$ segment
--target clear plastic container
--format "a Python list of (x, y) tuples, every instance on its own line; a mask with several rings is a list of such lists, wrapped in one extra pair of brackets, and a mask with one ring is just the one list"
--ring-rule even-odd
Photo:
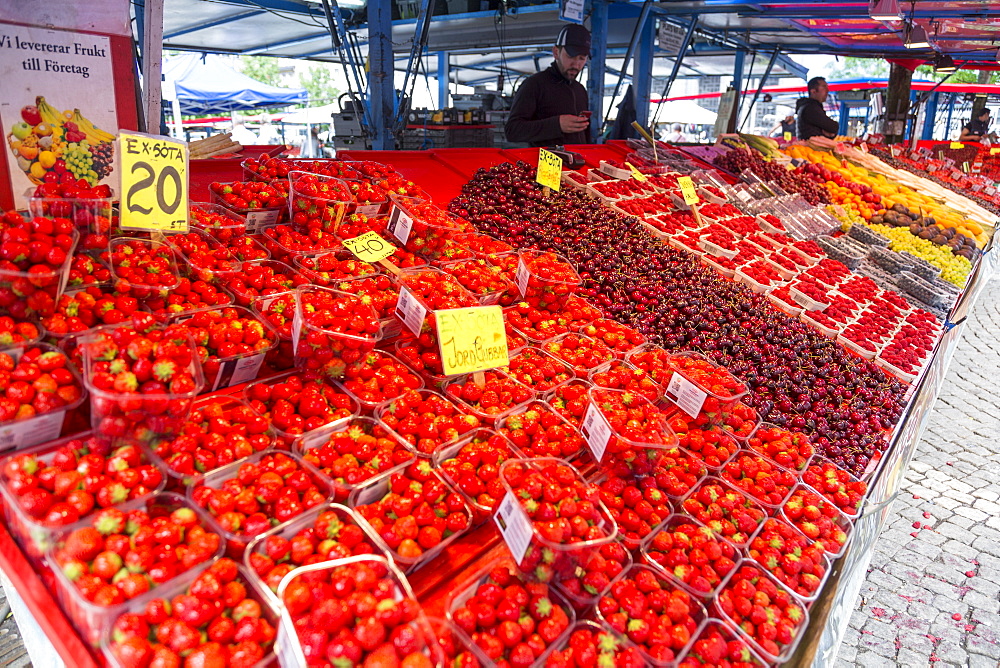
[[(808, 606), (816, 600), (829, 574), (830, 559), (821, 545), (805, 537), (800, 530), (781, 517), (769, 517), (763, 522), (745, 550), (745, 558), (754, 562), (772, 575), (802, 602)], [(809, 558), (821, 572), (810, 574), (817, 579), (810, 586), (803, 584), (801, 590), (797, 589), (794, 582), (787, 582), (788, 576), (775, 556), (785, 557), (789, 555), (799, 557), (798, 568), (805, 569), (807, 565), (801, 559)], [(777, 553), (762, 553), (757, 549), (760, 543), (765, 550), (773, 550)], [(789, 540), (800, 544), (795, 546), (786, 545)], [(765, 533), (769, 534), (771, 540), (766, 540), (761, 536)], [(799, 571), (793, 575), (798, 576), (805, 571)], [(776, 560), (769, 566), (768, 562), (772, 559)], [(774, 541), (774, 534), (779, 538)]]
[[(739, 565), (742, 557), (740, 552), (732, 543), (718, 536), (689, 516), (677, 514), (672, 514), (651, 533), (642, 540), (640, 551), (643, 561), (665, 574), (670, 581), (694, 597), (703, 600), (712, 600), (720, 588), (726, 576)], [(707, 561), (703, 564), (692, 565), (689, 560), (693, 549), (705, 550), (701, 547), (694, 547), (691, 534), (707, 531), (706, 542), (698, 545), (713, 543), (717, 546), (719, 557)], [(687, 532), (684, 537), (670, 542), (670, 548), (661, 547), (655, 542), (658, 535), (665, 532), (671, 535), (677, 535), (681, 528), (686, 526), (693, 527), (692, 531)], [(714, 573), (718, 580), (713, 583), (698, 569), (703, 566), (706, 572)], [(680, 562), (675, 568), (669, 567), (663, 562), (674, 561)], [(685, 581), (684, 576), (686, 572), (690, 572), (691, 584)], [(696, 578), (700, 578), (699, 587), (694, 584)]]
[[(741, 450), (722, 470), (720, 477), (734, 487), (739, 489), (752, 498), (771, 515), (775, 515), (791, 494), (798, 481), (798, 477), (794, 471), (779, 466), (766, 457), (751, 450)], [(769, 474), (769, 483), (766, 488), (760, 481), (763, 473)], [(751, 476), (746, 471), (747, 466), (758, 472)]]
[[(602, 600), (605, 596), (610, 596), (617, 583), (628, 580), (633, 581), (639, 573), (646, 572), (652, 574), (660, 586), (660, 590), (665, 591), (673, 597), (673, 592), (680, 592), (688, 599), (688, 621), (670, 618), (673, 622), (685, 625), (692, 638), (707, 617), (707, 613), (701, 602), (686, 590), (676, 585), (673, 580), (669, 579), (662, 570), (649, 565), (636, 563), (621, 573), (608, 587), (601, 595)], [(674, 666), (676, 661), (658, 659), (650, 654), (650, 646), (646, 644), (637, 644), (638, 648), (643, 655), (648, 666), (663, 667)], [(680, 647), (668, 647), (675, 657), (681, 655), (692, 644), (690, 639)], [(595, 608), (597, 619), (603, 624), (608, 625), (608, 621), (605, 616), (600, 604)]]
[[(492, 426), (496, 421), (517, 410), (527, 403), (536, 399), (538, 394), (535, 390), (517, 381), (499, 369), (492, 369), (482, 372), (486, 382), (497, 381), (512, 384), (508, 389), (523, 393), (524, 398), (518, 402), (512, 395), (509, 403), (497, 412), (488, 412), (478, 405), (474, 405), (462, 398), (462, 390), (470, 383), (475, 383), (475, 374), (466, 374), (449, 378), (442, 384), (442, 392), (453, 401), (457, 403), (468, 413), (476, 416), (485, 423)], [(498, 395), (499, 400), (504, 400)]]
[(435, 470), (430, 471), (430, 475), (441, 482), (445, 489), (446, 494), (455, 491), (463, 500), (463, 508), (460, 512), (467, 518), (466, 528), (452, 533), (441, 540), (438, 544), (416, 556), (403, 556), (387, 545), (378, 533), (365, 518), (363, 513), (359, 508), (379, 502), (391, 491), (391, 477), (397, 473), (404, 474), (408, 465), (402, 465), (391, 470), (387, 475), (368, 482), (352, 491), (347, 504), (356, 512), (362, 522), (366, 524), (370, 534), (378, 536), (380, 549), (387, 551), (393, 561), (407, 574), (414, 572), (437, 557), (442, 551), (467, 533), (472, 525), (473, 513), (462, 496)]
[(412, 253), (418, 253), (424, 257), (433, 260), (439, 257), (443, 241), (454, 233), (463, 231), (458, 219), (422, 198), (389, 193), (390, 207), (388, 230), (392, 238), (402, 243), (404, 249)]
[(121, 264), (114, 259), (117, 253), (128, 253), (141, 252), (166, 257), (169, 265), (168, 274), (174, 280), (165, 280), (162, 284), (154, 285), (127, 282), (130, 294), (140, 300), (150, 297), (164, 295), (180, 286), (180, 272), (175, 252), (169, 245), (150, 240), (119, 237), (111, 240), (109, 247), (110, 269), (117, 289), (121, 289), (123, 277), (119, 275)]
[[(580, 429), (596, 459), (618, 474), (623, 476), (622, 465), (631, 475), (645, 475), (650, 473), (665, 452), (677, 447), (678, 439), (666, 422), (664, 414), (650, 400), (626, 391), (594, 387), (588, 390), (590, 405)], [(629, 424), (643, 420), (642, 424), (617, 429), (612, 423), (620, 410), (627, 410)], [(641, 432), (641, 436), (626, 435), (626, 428), (630, 432)]]
[(532, 535), (526, 550), (518, 566), (524, 573), (535, 573), (535, 569), (544, 562), (544, 568), (557, 578), (574, 574), (578, 567), (584, 567), (603, 545), (613, 542), (618, 537), (618, 527), (610, 512), (600, 498), (596, 488), (589, 483), (569, 461), (548, 457), (536, 457), (527, 459), (509, 459), (500, 466), (499, 477), (506, 493), (524, 508), (530, 497), (524, 498), (518, 493), (521, 488), (519, 481), (521, 475), (530, 475), (529, 471), (535, 472), (551, 484), (557, 484), (555, 476), (558, 470), (573, 477), (575, 485), (589, 491), (587, 496), (594, 504), (598, 517), (591, 526), (600, 528), (600, 537), (583, 540), (574, 536), (571, 540), (564, 542), (555, 541), (546, 536), (537, 524), (533, 522), (526, 510), (521, 515), (529, 522)]
[[(65, 539), (74, 529), (92, 525), (87, 520), (66, 527), (64, 531), (52, 536), (52, 542), (44, 560), (56, 579), (55, 594), (60, 605), (86, 642), (97, 648), (102, 635), (119, 616), (125, 612), (145, 605), (150, 599), (162, 596), (183, 573), (159, 585), (152, 583), (150, 590), (122, 604), (105, 607), (89, 601), (63, 571), (55, 556)], [(197, 516), (197, 522), (205, 531), (221, 535), (204, 511), (179, 495), (167, 492), (152, 495), (116, 506), (125, 513), (135, 510), (145, 510), (151, 519), (170, 515), (173, 511), (184, 508), (192, 510)], [(206, 567), (222, 554), (224, 544), (219, 540), (219, 547), (215, 554), (202, 564)]]
[(64, 352), (51, 345), (43, 343), (25, 343), (0, 350), (0, 358), (8, 358), (15, 364), (27, 353), (36, 349), (43, 355), (53, 353), (64, 357), (64, 367), (72, 376), (72, 385), (66, 387), (75, 387), (78, 395), (74, 400), (56, 408), (51, 408), (43, 412), (36, 412), (30, 417), (0, 422), (0, 451), (30, 447), (59, 438), (62, 433), (66, 415), (79, 407), (87, 396), (83, 381), (78, 371)]
[(230, 210), (246, 219), (247, 233), (257, 233), (268, 227), (286, 222), (288, 215), (288, 206), (284, 204), (272, 207), (252, 208), (241, 209), (237, 208), (231, 208), (219, 194), (212, 190), (210, 196), (212, 203)]
[(190, 227), (198, 229), (205, 232), (220, 242), (226, 244), (235, 239), (243, 237), (247, 234), (247, 222), (246, 217), (218, 204), (194, 202), (190, 204)]
[[(417, 453), (412, 447), (374, 418), (365, 416), (358, 416), (333, 423), (312, 432), (306, 437), (300, 437), (292, 444), (292, 450), (330, 479), (333, 490), (332, 501), (339, 503), (346, 503), (351, 493), (360, 486), (386, 476), (397, 467), (412, 464), (417, 458)], [(363, 436), (375, 440), (386, 440), (393, 446), (390, 452), (379, 451), (371, 444), (365, 444), (372, 454), (372, 457), (359, 456), (358, 452), (339, 453), (332, 445), (328, 452), (323, 450), (333, 436), (347, 432), (355, 442)], [(344, 455), (353, 458), (365, 471), (366, 478), (349, 481), (335, 470), (337, 458)], [(383, 462), (383, 454), (387, 467), (380, 469), (371, 465), (374, 457)]]
[(54, 314), (57, 303), (67, 287), (75, 251), (79, 243), (80, 233), (73, 229), (71, 246), (66, 250), (64, 262), (58, 268), (50, 268), (40, 271), (21, 271), (10, 269), (0, 269), (0, 289), (13, 292), (18, 298), (16, 304), (10, 304), (4, 309), (4, 313), (8, 313), (34, 321)]
[(292, 171), (288, 173), (289, 190), (288, 207), (290, 224), (295, 230), (307, 234), (316, 229), (333, 234), (354, 201), (347, 184), (341, 179), (300, 171)]
[[(815, 448), (806, 435), (768, 422), (760, 422), (748, 438), (745, 444), (748, 449), (763, 456), (773, 463), (798, 473), (802, 472), (810, 465), (815, 454)], [(790, 434), (794, 438), (803, 438), (807, 439), (806, 447), (802, 449), (810, 454), (795, 452), (790, 454), (787, 462), (778, 461), (780, 453), (789, 451), (787, 449), (779, 450), (773, 455), (768, 453), (764, 447), (760, 446), (758, 442), (763, 436), (766, 431), (773, 429)]]
[[(706, 478), (686, 494), (677, 506), (701, 524), (712, 530), (716, 535), (725, 539), (741, 550), (745, 548), (764, 520), (768, 517), (768, 513), (762, 505), (744, 492), (718, 477), (711, 476)], [(731, 495), (732, 504), (717, 504), (717, 510), (711, 506), (719, 497)]]
[[(297, 470), (304, 471), (326, 501), (333, 495), (333, 488), (330, 479), (297, 454), (273, 450), (262, 451), (212, 472), (188, 486), (187, 495), (191, 505), (198, 505), (195, 500), (200, 488), (222, 489), (226, 481), (237, 478), (241, 467), (250, 464), (258, 464), (263, 458), (278, 457), (286, 457), (294, 461)], [(228, 531), (222, 527), (214, 517), (210, 517), (210, 522), (215, 531), (224, 538), (226, 555), (237, 561), (241, 560), (247, 544), (259, 534), (248, 535), (242, 531), (236, 533)], [(281, 525), (293, 518), (281, 522), (273, 518), (269, 518), (272, 523), (271, 528)], [(309, 508), (300, 503), (300, 514)]]
[[(429, 389), (416, 390), (422, 402), (434, 398), (438, 399), (454, 409), (454, 416), (469, 415), (463, 406), (452, 401), (440, 393)], [(408, 393), (402, 397), (384, 402), (375, 408), (374, 417), (385, 424), (383, 419), (388, 415), (394, 415), (397, 409), (397, 403), (411, 393)], [(425, 457), (429, 457), (435, 448), (458, 441), (463, 434), (459, 434), (453, 437), (442, 440), (436, 438), (432, 448), (425, 451), (418, 447), (417, 450)], [(477, 418), (469, 417), (474, 424), (467, 431), (479, 426)], [(391, 431), (405, 441), (409, 442), (403, 435), (389, 427)], [(421, 417), (428, 420), (431, 416), (425, 413)]]
[(108, 235), (110, 231), (113, 208), (113, 198), (95, 198), (91, 199), (28, 197), (28, 209), (32, 217), (61, 218), (69, 218), (81, 235), (91, 234), (98, 235)]
[[(477, 526), (491, 519), (502, 498), (502, 486), (499, 482), (498, 467), (507, 459), (520, 458), (524, 456), (508, 439), (491, 429), (480, 427), (469, 432), (456, 441), (436, 448), (432, 457), (433, 466), (440, 471), (441, 475), (465, 500), (473, 512), (473, 525)], [(478, 474), (481, 466), (489, 466), (489, 478), (485, 480)], [(495, 462), (488, 453), (494, 447), (501, 452)], [(475, 472), (464, 470), (464, 464), (469, 464)], [(493, 499), (492, 503), (485, 503), (484, 495)], [(495, 494), (490, 494), (491, 488)]]
[(546, 251), (525, 250), (520, 252), (520, 259), (515, 281), (520, 292), (526, 300), (537, 300), (539, 308), (552, 303), (561, 303), (577, 290), (583, 281), (569, 260), (558, 254)]
[[(595, 461), (580, 432), (573, 424), (545, 403), (538, 400), (518, 409), (497, 422), (496, 431), (508, 438), (526, 457), (558, 457), (569, 461), (577, 466), (578, 470), (584, 470)], [(554, 433), (552, 427), (558, 428)]]
[[(361, 550), (368, 549), (370, 554), (389, 556), (380, 545), (381, 541), (371, 533), (369, 528), (351, 509), (336, 503), (325, 503), (308, 510), (290, 521), (276, 527), (259, 535), (247, 545), (243, 558), (243, 566), (248, 576), (261, 591), (271, 607), (277, 611), (282, 606), (276, 594), (279, 582), (260, 576), (254, 566), (254, 555), (267, 556), (267, 543), (269, 538), (276, 536), (289, 540), (302, 533), (313, 532), (312, 541), (320, 544), (329, 539), (333, 544), (324, 545), (324, 549), (329, 549), (325, 556), (334, 558), (325, 561), (364, 554)], [(349, 547), (340, 542), (337, 535), (316, 536), (315, 525), (320, 516), (331, 512), (343, 525), (356, 526), (361, 530), (363, 537), (362, 542), (357, 545)], [(302, 564), (293, 564), (289, 561), (286, 566), (290, 569)], [(275, 566), (284, 565), (286, 561), (276, 562)]]
[[(868, 485), (858, 477), (834, 463), (817, 454), (802, 475), (802, 483), (817, 491), (827, 499), (837, 505), (843, 515), (853, 522), (859, 517), (867, 499)], [(846, 493), (848, 487), (852, 487), (858, 499), (854, 506), (850, 505), (850, 497), (837, 499), (837, 494), (841, 492)], [(837, 477), (830, 481), (830, 485), (824, 484), (824, 476), (829, 476), (831, 472)], [(812, 475), (818, 476), (818, 480), (813, 480)]]
[[(596, 368), (611, 361), (615, 358), (615, 353), (602, 342), (593, 338), (577, 333), (566, 333), (540, 345), (541, 350), (552, 355), (561, 361), (570, 366), (578, 378), (586, 378)], [(596, 359), (582, 361), (574, 364), (571, 360), (573, 356), (573, 351), (580, 347), (591, 348)]]
[(720, 637), (725, 646), (719, 648), (724, 656), (734, 641), (745, 648), (747, 658), (745, 663), (754, 668), (765, 668), (768, 664), (758, 657), (750, 647), (736, 631), (728, 623), (719, 619), (709, 618), (702, 626), (694, 637), (690, 646), (677, 659), (678, 668), (700, 668), (711, 664), (711, 660), (699, 655), (698, 651), (699, 643), (710, 638)]
[[(169, 491), (181, 491), (205, 476), (232, 464), (243, 462), (252, 454), (271, 448), (275, 443), (275, 432), (268, 422), (267, 430), (258, 434), (245, 436), (246, 444), (227, 438), (220, 444), (208, 437), (209, 449), (216, 454), (216, 466), (206, 470), (196, 470), (205, 461), (196, 457), (204, 444), (198, 443), (190, 453), (193, 460), (190, 472), (183, 469), (174, 458), (173, 439), (157, 439), (147, 446), (151, 452), (151, 458), (164, 472), (167, 477)], [(249, 407), (246, 402), (235, 396), (216, 394), (199, 398), (194, 404), (191, 417), (185, 425), (184, 431), (178, 438), (195, 438), (209, 434), (216, 419), (205, 414), (215, 412), (215, 406), (224, 411)], [(242, 430), (246, 423), (227, 418), (228, 425), (235, 430)], [(230, 452), (235, 459), (228, 461), (224, 458), (220, 463), (217, 454)], [(196, 411), (201, 411), (201, 422), (194, 421)], [(237, 443), (241, 447), (238, 456), (235, 450)], [(179, 454), (186, 454), (188, 450), (180, 450)], [(219, 449), (215, 451), (211, 445), (217, 445)], [(193, 445), (188, 441), (184, 447)], [(251, 416), (257, 414), (250, 409)]]
[(296, 366), (300, 368), (322, 370), (333, 378), (341, 376), (345, 366), (361, 359), (364, 354), (374, 349), (377, 343), (383, 336), (380, 324), (377, 331), (370, 334), (356, 335), (340, 332), (311, 324), (305, 317), (304, 313), (309, 296), (324, 293), (335, 300), (346, 300), (355, 304), (355, 309), (364, 317), (369, 316), (374, 320), (378, 320), (376, 312), (358, 297), (349, 293), (314, 285), (304, 285), (296, 288), (296, 308), (292, 336), (292, 343), (295, 355)]
[[(590, 371), (587, 379), (588, 385), (614, 390), (624, 390), (635, 391), (648, 400), (655, 403), (661, 399), (663, 394), (663, 388), (653, 380), (649, 374), (630, 363), (622, 360), (613, 360), (597, 367)], [(645, 387), (631, 384), (623, 385), (615, 378), (611, 376), (615, 372), (627, 373), (630, 380), (637, 383), (645, 380)]]
[[(254, 380), (258, 377), (264, 361), (269, 352), (277, 347), (280, 337), (275, 327), (268, 321), (248, 308), (236, 306), (206, 308), (198, 313), (221, 311), (228, 308), (236, 311), (238, 318), (252, 320), (260, 323), (265, 332), (253, 351), (222, 357), (212, 354), (210, 359), (201, 365), (205, 381), (205, 391), (213, 391), (230, 387)], [(167, 324), (182, 323), (194, 318), (195, 313), (184, 313), (170, 317)]]
[[(277, 610), (254, 580), (244, 569), (240, 568), (235, 582), (242, 584), (246, 593), (246, 597), (260, 604), (261, 617), (277, 631), (279, 627), (279, 618)], [(190, 573), (164, 586), (160, 597), (168, 602), (185, 593), (198, 576), (207, 568), (207, 566)], [(117, 618), (112, 619), (108, 629), (102, 636), (101, 647), (105, 661), (110, 668), (130, 668), (134, 665), (129, 661), (120, 661), (115, 651), (115, 642), (110, 629)], [(270, 640), (265, 648), (265, 656), (251, 668), (264, 668), (275, 665), (275, 653)], [(127, 606), (123, 613), (143, 614), (143, 607), (137, 604)], [(160, 625), (150, 624), (151, 634), (155, 634)], [(224, 609), (222, 613), (231, 615), (233, 611)], [(198, 628), (203, 634), (205, 630)]]
[[(392, 354), (383, 350), (375, 350), (366, 355), (363, 359), (348, 367), (346, 375), (339, 384), (343, 386), (344, 391), (356, 400), (360, 405), (363, 412), (371, 413), (381, 404), (387, 401), (391, 401), (399, 397), (409, 389), (424, 389), (425, 385), (420, 375), (399, 358)], [(380, 399), (372, 401), (363, 399), (357, 392), (351, 389), (351, 383), (354, 379), (350, 378), (356, 369), (360, 374), (358, 382), (365, 382), (365, 376), (375, 375), (377, 367), (390, 364), (389, 363), (405, 368), (406, 372), (412, 374), (416, 379), (414, 387), (408, 387), (398, 394), (390, 396), (383, 392)]]
[[(93, 433), (88, 431), (9, 454), (0, 460), (0, 495), (2, 499), (6, 526), (27, 556), (35, 565), (40, 566), (45, 553), (51, 546), (51, 539), (54, 534), (63, 530), (65, 526), (58, 526), (30, 516), (21, 506), (18, 495), (12, 488), (12, 481), (7, 474), (8, 466), (13, 466), (12, 460), (23, 457), (29, 457), (36, 461), (40, 470), (52, 465), (57, 453), (65, 446), (78, 441), (83, 448), (91, 444), (113, 457), (114, 449), (91, 440)], [(162, 469), (144, 448), (139, 447), (140, 457), (139, 467), (126, 467), (131, 470), (155, 469), (159, 477), (159, 482), (148, 490), (150, 495), (163, 491), (167, 481)], [(93, 511), (81, 517), (80, 521), (86, 520), (100, 508), (95, 504)], [(144, 498), (147, 493), (134, 498)], [(109, 478), (109, 483), (115, 482)]]
[(241, 261), (235, 257), (222, 242), (220, 242), (207, 232), (193, 227), (187, 234), (197, 237), (213, 252), (223, 249), (228, 257), (220, 266), (207, 266), (195, 260), (184, 252), (175, 239), (176, 235), (167, 236), (167, 243), (175, 252), (179, 261), (177, 266), (193, 281), (202, 281), (213, 284), (226, 283), (231, 278), (238, 274), (242, 266)]
[[(517, 566), (509, 556), (502, 556), (491, 561), (474, 576), (464, 581), (453, 589), (446, 603), (447, 618), (457, 626), (455, 616), (458, 611), (466, 607), (466, 603), (471, 600), (482, 585), (496, 584), (490, 574), (497, 569), (504, 569), (512, 576), (512, 580), (521, 582), (518, 586), (531, 586), (531, 582), (522, 578)], [(568, 638), (567, 634), (576, 621), (576, 613), (569, 601), (554, 587), (538, 584), (540, 589), (544, 588), (544, 596), (548, 598), (553, 607), (559, 607), (565, 612), (568, 622), (567, 628), (555, 638), (549, 647), (558, 646)], [(463, 640), (475, 644), (462, 629), (458, 627), (458, 632)], [(545, 652), (534, 661), (531, 666), (542, 666), (541, 659), (549, 652)], [(509, 655), (509, 650), (505, 647), (501, 659)], [(482, 666), (496, 665), (491, 661)], [(476, 649), (481, 650), (477, 645)]]
[[(572, 368), (561, 360), (539, 348), (533, 347), (525, 347), (515, 355), (510, 357), (510, 361), (505, 371), (515, 379), (539, 392), (548, 392), (563, 384), (572, 380), (575, 376)], [(556, 372), (555, 376), (538, 380), (532, 377), (526, 372), (522, 374), (522, 370), (528, 367), (532, 368), (544, 364), (551, 364)]]
[[(311, 284), (325, 287), (336, 286), (340, 281), (375, 275), (381, 272), (379, 268), (366, 262), (359, 260), (350, 251), (343, 250), (312, 256), (304, 256), (298, 255), (291, 257), (296, 270), (308, 279)], [(333, 260), (334, 269), (329, 271), (321, 269), (329, 260)]]
[[(382, 187), (361, 180), (345, 178), (343, 180), (348, 186), (352, 194), (352, 200), (348, 208), (348, 213), (358, 213), (370, 217), (387, 214), (389, 203), (388, 193)], [(375, 197), (359, 199), (360, 188), (368, 185)]]
[[(287, 574), (279, 586), (277, 597), (281, 600), (286, 589), (299, 578), (307, 578), (311, 581), (325, 582), (333, 571), (346, 567), (350, 573), (351, 567), (365, 562), (386, 572), (386, 577), (393, 585), (393, 600), (400, 601), (406, 599), (412, 600), (416, 605), (416, 598), (405, 577), (397, 568), (391, 559), (378, 555), (359, 555), (338, 560), (303, 566)], [(280, 609), (281, 618), (275, 645), (280, 665), (288, 667), (305, 667), (307, 663), (297, 634), (295, 624), (286, 606), (282, 605)], [(431, 666), (443, 665), (443, 659), (434, 637), (434, 632), (419, 606), (416, 618), (408, 624), (416, 631), (414, 641), (420, 652), (426, 655)]]
[(195, 399), (205, 386), (205, 382), (195, 344), (189, 338), (188, 343), (192, 349), (191, 361), (184, 370), (193, 378), (194, 387), (190, 392), (153, 394), (123, 393), (97, 388), (92, 381), (93, 367), (98, 361), (91, 359), (90, 346), (84, 346), (83, 354), (84, 366), (83, 380), (90, 397), (91, 424), (96, 434), (114, 441), (149, 443), (162, 438), (171, 438), (181, 431), (189, 416)]
[[(837, 508), (835, 504), (810, 486), (800, 483), (792, 492), (781, 507), (780, 517), (794, 526), (808, 538), (822, 542), (830, 559), (835, 560), (844, 554), (853, 537), (853, 522)], [(816, 520), (825, 515), (831, 522), (844, 533), (844, 541), (837, 546), (831, 543), (831, 539), (812, 530)], [(816, 506), (818, 517), (812, 520), (804, 508), (801, 517), (792, 520), (789, 507), (794, 504), (806, 504), (805, 508)]]
[[(715, 364), (699, 353), (687, 352), (671, 354), (668, 361), (674, 374), (669, 374), (660, 382), (665, 389), (665, 396), (694, 418), (699, 413), (705, 413), (713, 424), (721, 423), (749, 391), (748, 387), (729, 372), (726, 368)], [(715, 379), (725, 378), (727, 384), (735, 386), (731, 389), (721, 388), (717, 385), (710, 386), (702, 380), (703, 372), (709, 371)]]
[[(501, 273), (492, 271), (490, 263), (483, 259), (464, 259), (439, 264), (440, 269), (446, 273), (453, 276), (462, 286), (474, 294), (478, 298), (480, 306), (488, 306), (498, 304), (505, 295), (514, 295), (517, 289), (513, 282), (508, 279)], [(485, 287), (480, 290), (473, 290), (469, 281), (475, 278), (471, 277), (463, 283), (462, 278), (467, 275), (462, 270), (480, 273), (485, 271), (491, 274), (490, 278), (500, 286), (490, 291), (484, 291)]]
[[(425, 326), (432, 321), (434, 308), (413, 286), (416, 282), (424, 280), (435, 280), (448, 285), (456, 307), (470, 307), (479, 305), (479, 300), (475, 295), (466, 289), (451, 275), (437, 268), (427, 266), (401, 270), (397, 277), (398, 282), (402, 287), (406, 287), (411, 295), (425, 311)], [(397, 313), (397, 318), (402, 318), (402, 315)]]
[[(741, 566), (727, 577), (719, 596), (713, 604), (712, 611), (737, 631), (740, 637), (749, 643), (751, 648), (768, 663), (780, 664), (787, 660), (794, 652), (803, 635), (802, 631), (809, 626), (809, 617), (804, 605), (800, 603), (796, 596), (777, 580), (753, 561), (745, 560)], [(780, 648), (778, 654), (774, 655), (764, 650), (754, 638), (741, 627), (739, 618), (735, 618), (732, 614), (726, 612), (725, 608), (731, 606), (723, 602), (723, 595), (729, 597), (728, 589), (735, 585), (734, 578), (741, 576), (745, 573), (755, 579), (764, 578), (770, 581), (779, 592), (783, 594), (788, 605), (785, 609), (794, 609), (799, 617), (799, 622), (796, 627), (792, 641)]]
[[(395, 316), (395, 311), (398, 301), (399, 285), (394, 276), (381, 274), (371, 277), (352, 278), (337, 282), (334, 286), (338, 290), (352, 294), (373, 297), (373, 292), (381, 296), (384, 300), (384, 304), (372, 306), (380, 317), (380, 323), (382, 327), (382, 342), (386, 341), (399, 335), (402, 330), (402, 322)], [(379, 284), (384, 280), (388, 282), (388, 286), (381, 288)]]
[[(255, 395), (254, 386), (263, 385), (273, 386), (284, 382), (291, 376), (303, 377), (301, 372), (293, 370), (275, 375), (249, 385), (243, 389), (243, 398), (256, 413), (260, 414), (268, 420), (277, 437), (278, 445), (287, 449), (296, 441), (300, 440), (306, 445), (302, 447), (310, 447), (315, 440), (323, 437), (320, 431), (323, 427), (350, 419), (359, 415), (361, 411), (360, 404), (343, 387), (339, 382), (331, 380), (322, 381), (336, 391), (348, 397), (351, 401), (350, 414), (336, 419), (317, 428), (300, 433), (286, 431), (274, 425), (270, 417), (270, 411), (262, 413), (256, 408), (253, 400)], [(311, 382), (303, 379), (303, 384)]]

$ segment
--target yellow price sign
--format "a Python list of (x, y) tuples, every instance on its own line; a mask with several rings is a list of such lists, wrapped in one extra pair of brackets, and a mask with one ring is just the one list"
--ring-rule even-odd
[(189, 220), (188, 169), (188, 143), (162, 136), (123, 131), (119, 133), (120, 177), (120, 224), (123, 229), (187, 232)]
[(696, 205), (700, 200), (692, 180), (690, 176), (683, 176), (678, 178), (678, 185), (680, 186), (685, 203), (689, 205)]
[(454, 375), (491, 369), (508, 364), (509, 354), (502, 310), (500, 306), (486, 306), (434, 311), (437, 329), (442, 366), (445, 375)]
[(560, 191), (562, 167), (562, 159), (557, 155), (545, 149), (540, 149), (537, 170), (536, 182), (543, 186), (556, 191)]
[(343, 246), (350, 251), (359, 259), (365, 262), (373, 263), (391, 256), (398, 249), (375, 232), (369, 231), (357, 237), (343, 240)]
[(961, 149), (965, 147), (966, 146), (962, 143), (958, 142), (951, 142), (949, 148), (952, 149)]
[(783, 133), (783, 137), (784, 141), (792, 141), (793, 137), (791, 132), (787, 131)]
[(644, 183), (648, 181), (648, 177), (640, 171), (629, 162), (625, 162), (626, 165), (630, 171), (633, 178), (640, 182)]
[(990, 148), (990, 155), (993, 155), (1000, 154), (1000, 148)]

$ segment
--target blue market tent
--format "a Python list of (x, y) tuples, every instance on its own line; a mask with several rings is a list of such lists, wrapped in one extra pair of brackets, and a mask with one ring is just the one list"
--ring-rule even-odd
[(267, 107), (277, 107), (308, 102), (308, 92), (301, 88), (281, 88), (262, 83), (232, 69), (220, 55), (187, 53), (165, 59), (163, 69), (164, 78), (163, 95), (164, 100), (172, 100), (175, 89), (182, 114), (199, 114), (228, 112)]

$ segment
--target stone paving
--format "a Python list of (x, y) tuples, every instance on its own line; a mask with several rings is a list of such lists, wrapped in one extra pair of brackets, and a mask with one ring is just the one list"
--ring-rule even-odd
[(836, 668), (880, 668), (890, 666), (996, 668), (1000, 663), (1000, 397), (997, 393), (1000, 371), (1000, 280), (989, 283), (969, 318), (944, 383), (887, 524), (878, 542), (838, 657)]

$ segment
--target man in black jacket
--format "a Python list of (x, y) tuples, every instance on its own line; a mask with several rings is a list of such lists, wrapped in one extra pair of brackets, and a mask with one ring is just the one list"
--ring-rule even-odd
[(838, 123), (827, 116), (823, 106), (828, 96), (828, 86), (824, 77), (814, 77), (808, 81), (808, 97), (798, 98), (796, 105), (796, 111), (798, 115), (798, 138), (804, 140), (814, 136), (823, 136), (829, 138), (836, 138), (839, 127)]
[(576, 79), (586, 64), (590, 54), (591, 38), (589, 31), (581, 25), (569, 24), (560, 31), (552, 50), (554, 61), (546, 70), (535, 74), (524, 81), (515, 95), (505, 130), (509, 142), (528, 142), (533, 146), (550, 146), (590, 142), (588, 101), (587, 90)]

